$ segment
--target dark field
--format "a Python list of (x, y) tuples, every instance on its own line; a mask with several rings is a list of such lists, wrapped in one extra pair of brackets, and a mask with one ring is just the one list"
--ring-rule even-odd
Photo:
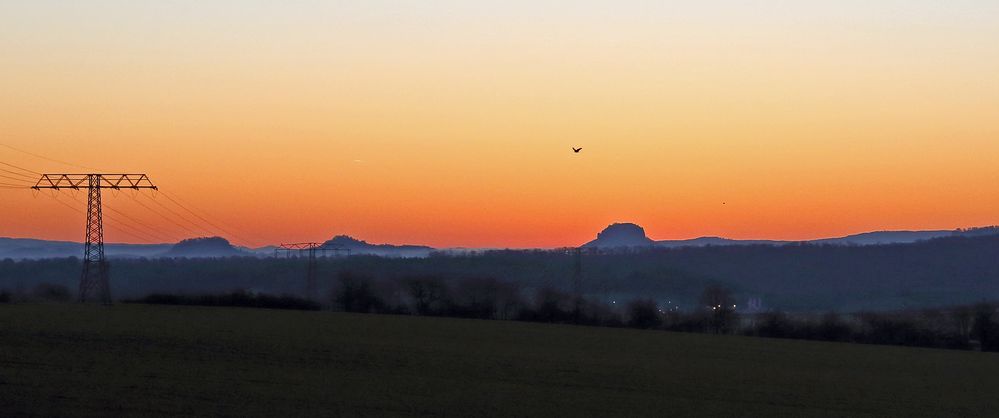
[(984, 353), (566, 326), (510, 322), (248, 309), (119, 305), (109, 308), (75, 305), (0, 305), (0, 416), (215, 415), (242, 416), (360, 415), (561, 416), (593, 415), (822, 416), (991, 416), (999, 411), (999, 355)]

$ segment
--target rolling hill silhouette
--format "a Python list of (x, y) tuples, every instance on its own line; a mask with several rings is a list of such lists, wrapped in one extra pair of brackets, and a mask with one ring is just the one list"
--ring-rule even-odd
[[(999, 229), (992, 227), (950, 230), (910, 231), (876, 231), (834, 238), (828, 238), (804, 241), (756, 240), (742, 240), (719, 237), (702, 237), (680, 240), (654, 240), (649, 238), (643, 228), (637, 224), (624, 222), (610, 225), (598, 234), (595, 240), (582, 244), (584, 248), (669, 248), (716, 246), (781, 245), (806, 243), (824, 245), (854, 246), (916, 243), (930, 239), (953, 236), (975, 236), (999, 234)], [(268, 257), (273, 255), (276, 247), (272, 245), (257, 248), (237, 247), (220, 237), (186, 239), (178, 243), (138, 244), (105, 243), (105, 251), (109, 258), (204, 257), (248, 256)], [(83, 253), (83, 244), (78, 242), (44, 240), (25, 238), (0, 238), (0, 259), (32, 259), (78, 257)], [(350, 249), (352, 254), (394, 257), (426, 257), (436, 249), (430, 246), (414, 245), (373, 244), (345, 235), (338, 235), (327, 241), (326, 246)], [(480, 250), (473, 248), (466, 248), (456, 253)]]
[(913, 243), (930, 239), (951, 236), (987, 235), (999, 232), (994, 227), (974, 228), (963, 230), (897, 231), (880, 231), (863, 233), (834, 238), (830, 238), (802, 241), (770, 240), (742, 240), (717, 237), (701, 237), (683, 240), (664, 240), (656, 241), (649, 238), (642, 227), (633, 223), (613, 223), (598, 234), (597, 238), (584, 244), (583, 248), (627, 248), (660, 247), (664, 248), (742, 245), (782, 245), (803, 243), (833, 245), (872, 245)]
[(163, 256), (170, 257), (201, 258), (208, 258), (227, 257), (245, 255), (249, 255), (231, 245), (229, 241), (220, 237), (202, 237), (198, 238), (185, 239), (172, 246)]
[(323, 244), (328, 247), (351, 249), (352, 255), (374, 255), (390, 257), (424, 257), (429, 256), (430, 252), (434, 251), (434, 248), (426, 246), (412, 245), (372, 244), (365, 241), (354, 238), (347, 235), (337, 235)]

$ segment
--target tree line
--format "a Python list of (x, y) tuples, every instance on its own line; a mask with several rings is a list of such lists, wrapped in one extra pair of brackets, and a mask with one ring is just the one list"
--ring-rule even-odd
[[(944, 308), (844, 314), (828, 313), (741, 312), (730, 290), (718, 285), (710, 285), (703, 289), (695, 308), (683, 309), (647, 298), (635, 298), (621, 303), (604, 301), (552, 288), (526, 289), (518, 284), (487, 277), (470, 277), (453, 280), (427, 275), (381, 278), (351, 271), (340, 271), (325, 300), (313, 301), (287, 294), (273, 295), (244, 289), (217, 293), (157, 293), (123, 301), (127, 303), (216, 306), (311, 310), (326, 309), (345, 312), (508, 320), (703, 333), (877, 344), (999, 351), (999, 305), (984, 303)], [(19, 302), (70, 302), (73, 295), (66, 286), (42, 283), (27, 291), (16, 292), (0, 291), (0, 303)]]
[[(766, 245), (724, 246), (587, 252), (581, 257), (583, 293), (591, 300), (620, 301), (648, 297), (658, 301), (669, 300), (687, 309), (697, 306), (702, 289), (714, 284), (730, 289), (736, 299), (760, 298), (767, 308), (796, 312), (901, 310), (962, 305), (999, 297), (999, 234), (942, 238), (911, 244), (844, 246), (806, 244), (777, 246)], [(199, 258), (111, 259), (113, 297), (134, 299), (153, 293), (223, 293), (235, 289), (274, 294), (303, 295), (306, 264), (302, 258), (269, 258), (233, 257), (225, 258)], [(319, 259), (320, 291), (329, 292), (337, 283), (337, 272), (346, 271), (379, 279), (399, 280), (408, 277), (431, 276), (455, 282), (468, 277), (494, 277), (532, 291), (548, 288), (564, 292), (572, 291), (573, 255), (564, 251), (523, 250), (501, 250), (480, 252), (436, 253), (426, 258), (390, 258), (370, 256)], [(0, 289), (27, 291), (39, 283), (61, 284), (73, 290), (79, 277), (79, 258), (34, 260), (0, 260)]]
[(952, 307), (884, 312), (867, 311), (849, 314), (831, 312), (791, 314), (779, 311), (741, 313), (729, 289), (711, 284), (703, 290), (696, 308), (683, 310), (659, 303), (649, 298), (636, 298), (620, 305), (592, 299), (551, 288), (542, 288), (526, 296), (515, 285), (493, 279), (467, 279), (451, 282), (432, 276), (411, 277), (398, 280), (383, 280), (350, 272), (339, 274), (339, 284), (330, 294), (333, 309), (349, 312), (419, 315), (511, 320), (663, 330), (673, 331), (846, 342), (992, 351), (999, 351), (999, 305), (987, 303)]

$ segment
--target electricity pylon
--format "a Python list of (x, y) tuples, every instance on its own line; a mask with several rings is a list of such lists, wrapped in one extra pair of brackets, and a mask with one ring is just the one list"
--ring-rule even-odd
[(573, 279), (573, 291), (576, 297), (582, 297), (582, 248), (575, 248), (573, 251), (574, 260)]
[(574, 266), (573, 273), (573, 294), (574, 306), (573, 313), (575, 322), (579, 323), (581, 318), (583, 297), (582, 294), (582, 249), (579, 247), (573, 249)]
[(106, 305), (112, 304), (109, 283), (109, 265), (105, 257), (103, 242), (103, 228), (101, 202), (101, 189), (157, 189), (145, 174), (42, 174), (36, 185), (31, 188), (36, 190), (47, 189), (71, 189), (75, 190), (88, 189), (88, 204), (83, 267), (79, 290), (79, 301), (85, 302), (91, 289), (97, 287), (100, 293), (101, 302)]
[(274, 250), (276, 256), (282, 252), (289, 258), (293, 252), (302, 253), (307, 253), (308, 257), (305, 292), (306, 298), (312, 301), (316, 301), (317, 275), (318, 266), (316, 254), (318, 253), (324, 256), (331, 252), (336, 256), (345, 251), (349, 257), (351, 250), (347, 248), (335, 247), (327, 247), (324, 243), (310, 242), (300, 243), (282, 244)]

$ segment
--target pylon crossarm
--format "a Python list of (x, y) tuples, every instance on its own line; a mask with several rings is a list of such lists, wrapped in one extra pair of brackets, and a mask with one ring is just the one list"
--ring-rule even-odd
[(279, 249), (284, 250), (305, 250), (322, 247), (323, 245), (322, 243), (310, 242), (304, 243), (298, 243), (280, 244)]
[[(145, 174), (105, 174), (43, 174), (32, 188), (37, 190), (40, 189), (55, 189), (68, 188), (75, 189), (96, 187), (97, 188), (119, 189), (123, 188), (136, 189), (158, 189)], [(92, 183), (89, 181), (90, 177), (96, 177), (97, 181)]]
[(294, 252), (301, 253), (319, 253), (325, 256), (327, 254), (331, 252), (338, 254), (341, 252), (345, 252), (350, 253), (350, 249), (343, 247), (332, 247), (322, 243), (310, 242), (312, 243), (300, 243), (280, 244), (275, 250), (275, 255), (283, 253), (289, 255)]

